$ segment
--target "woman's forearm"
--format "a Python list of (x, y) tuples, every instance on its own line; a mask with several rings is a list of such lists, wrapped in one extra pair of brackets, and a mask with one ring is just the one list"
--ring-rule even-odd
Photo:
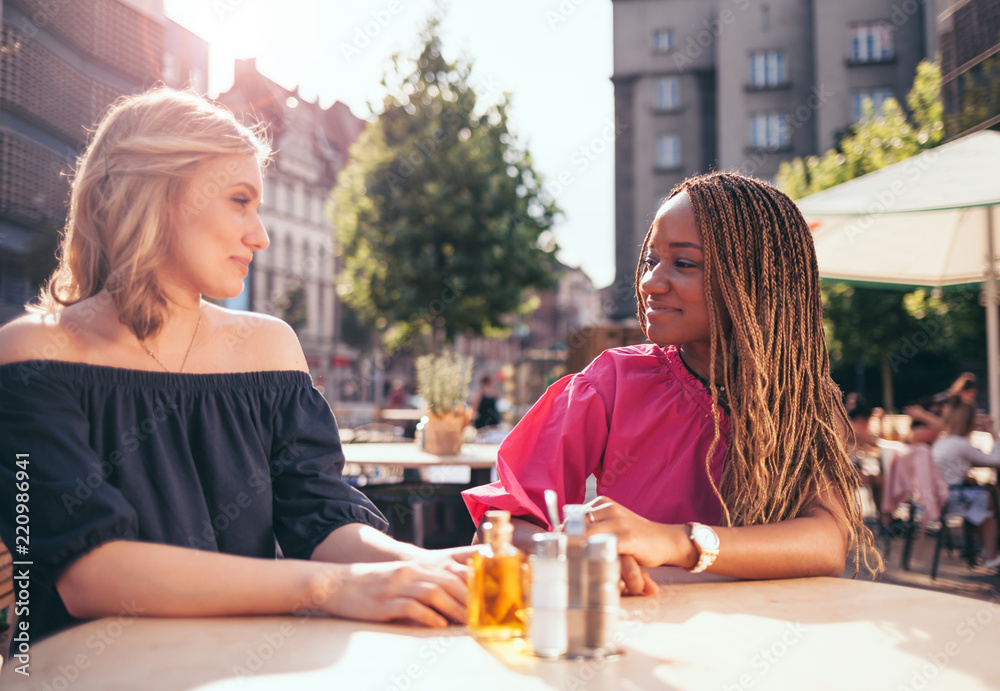
[(331, 576), (331, 571), (345, 567), (316, 564), (308, 561), (260, 559), (207, 552), (181, 547), (141, 542), (115, 541), (101, 545), (72, 564), (57, 581), (57, 589), (69, 613), (77, 618), (94, 618), (119, 614), (126, 608), (132, 608), (143, 616), (219, 616), (249, 614), (282, 614), (311, 608), (314, 591)]
[(716, 528), (720, 541), (720, 554), (709, 571), (718, 574), (750, 579), (765, 579), (816, 576), (840, 576), (844, 573), (847, 547), (845, 537), (832, 517), (806, 516), (772, 524), (735, 528)]
[[(847, 517), (843, 507), (827, 488), (798, 517), (770, 524), (744, 527), (713, 527), (719, 538), (719, 554), (707, 571), (738, 578), (761, 579), (815, 576), (841, 576), (845, 566), (848, 537)], [(598, 497), (590, 515), (594, 518), (587, 528), (588, 534), (609, 533), (617, 535), (620, 554), (633, 556), (641, 567), (673, 565), (691, 569), (698, 561), (698, 550), (690, 538), (686, 525), (658, 523), (642, 517), (607, 497)]]
[(314, 550), (311, 557), (313, 561), (336, 563), (368, 563), (417, 559), (424, 550), (414, 545), (398, 541), (367, 525), (356, 523), (351, 523), (340, 527), (328, 535)]

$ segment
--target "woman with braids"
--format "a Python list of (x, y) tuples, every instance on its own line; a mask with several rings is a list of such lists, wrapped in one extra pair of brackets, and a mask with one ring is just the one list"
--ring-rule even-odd
[(147, 616), (213, 616), (318, 610), (338, 616), (374, 620), (407, 619), (438, 627), (465, 617), (465, 566), (457, 562), (468, 550), (434, 553), (398, 542), (383, 534), (387, 524), (374, 505), (340, 479), (343, 462), (337, 427), (327, 403), (312, 385), (295, 332), (278, 319), (225, 309), (203, 299), (239, 296), (253, 256), (269, 245), (258, 211), (262, 200), (262, 169), (271, 152), (258, 131), (242, 126), (228, 111), (190, 93), (161, 89), (124, 98), (111, 107), (95, 132), (75, 174), (59, 267), (32, 313), (0, 328), (0, 536), (13, 547), (18, 513), (30, 490), (32, 579), (30, 625), (34, 641), (84, 619), (121, 614), (122, 602)]
[(589, 532), (618, 535), (625, 585), (630, 593), (652, 592), (656, 587), (641, 567), (669, 564), (744, 578), (842, 575), (849, 547), (861, 563), (881, 568), (857, 505), (858, 479), (845, 447), (849, 426), (839, 391), (829, 376), (817, 266), (810, 232), (799, 210), (787, 196), (767, 184), (733, 174), (717, 173), (691, 179), (678, 186), (659, 210), (644, 241), (635, 278), (639, 321), (651, 344), (607, 350), (580, 373), (563, 378), (545, 393), (501, 446), (498, 462), (499, 482), (466, 491), (465, 500), (477, 523), (488, 508), (506, 509), (518, 517), (515, 539), (524, 547), (532, 533), (550, 527), (544, 509), (543, 490), (553, 488), (563, 503), (582, 503), (588, 476), (596, 475), (599, 496), (591, 504)]

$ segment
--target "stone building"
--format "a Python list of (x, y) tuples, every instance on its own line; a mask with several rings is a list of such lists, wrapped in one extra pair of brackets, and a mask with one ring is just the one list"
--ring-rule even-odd
[[(714, 170), (737, 170), (766, 179), (773, 178), (782, 160), (820, 153), (834, 145), (840, 133), (861, 117), (864, 102), (870, 99), (877, 108), (888, 96), (904, 101), (920, 60), (929, 54), (935, 40), (933, 23), (921, 0), (614, 0), (614, 76), (616, 123), (619, 133), (616, 139), (616, 283), (628, 284), (635, 269), (636, 251), (661, 199), (679, 182), (692, 174)], [(615, 316), (624, 317), (635, 308), (621, 290)]]

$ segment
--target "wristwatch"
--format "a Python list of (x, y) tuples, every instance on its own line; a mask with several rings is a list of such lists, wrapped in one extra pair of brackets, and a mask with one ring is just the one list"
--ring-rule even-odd
[(698, 560), (694, 566), (687, 570), (692, 573), (700, 573), (712, 565), (719, 553), (720, 541), (716, 532), (709, 526), (695, 522), (686, 523), (689, 537), (700, 554)]

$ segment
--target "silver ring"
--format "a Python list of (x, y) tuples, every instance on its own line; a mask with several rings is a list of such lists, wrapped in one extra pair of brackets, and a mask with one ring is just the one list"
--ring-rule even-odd
[(589, 518), (591, 523), (596, 523), (596, 519), (592, 507), (590, 510), (589, 508), (587, 514)]

